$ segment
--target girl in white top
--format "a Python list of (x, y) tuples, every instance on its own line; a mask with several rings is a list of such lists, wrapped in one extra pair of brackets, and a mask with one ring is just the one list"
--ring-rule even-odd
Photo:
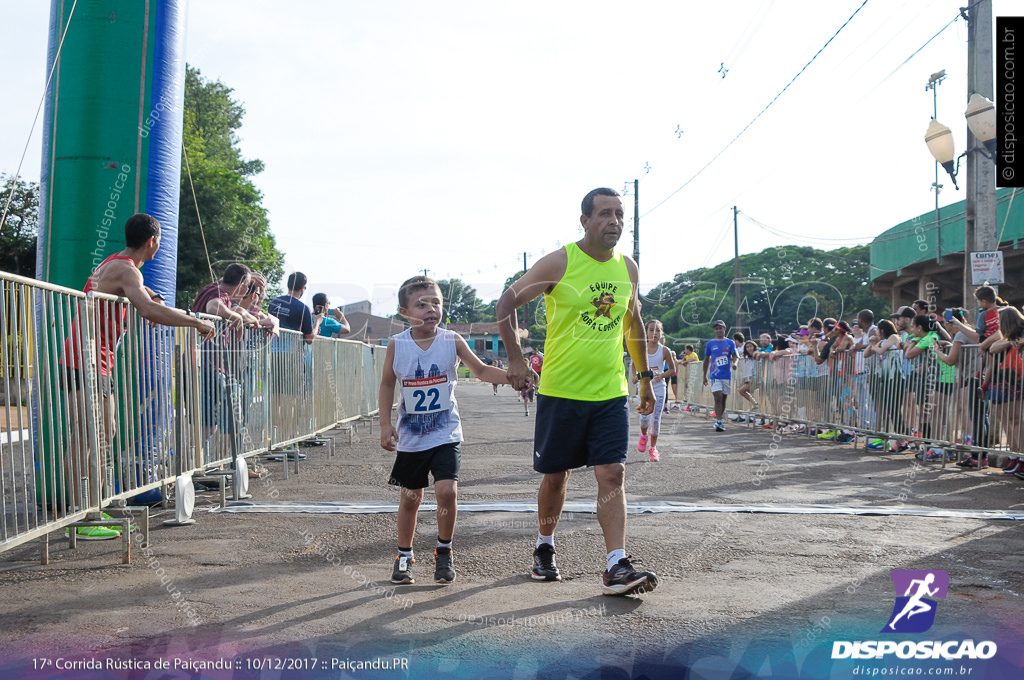
[[(758, 370), (758, 353), (757, 344), (752, 340), (748, 340), (744, 343), (742, 352), (739, 359), (739, 364), (741, 383), (738, 394), (744, 398), (752, 405), (756, 407), (758, 402), (752, 397), (750, 391), (754, 384), (756, 375)], [(745, 420), (742, 414), (739, 418), (739, 423)]]
[[(673, 354), (662, 342), (664, 335), (662, 323), (658, 320), (650, 320), (646, 325), (648, 365), (653, 373), (652, 386), (656, 400), (654, 411), (649, 415), (640, 415), (640, 426), (641, 432), (638, 445), (638, 452), (646, 452), (649, 443), (649, 460), (656, 463), (660, 458), (656, 445), (660, 430), (660, 421), (666, 397), (666, 387), (665, 378), (676, 371), (676, 363)], [(634, 365), (632, 373), (634, 385), (640, 380)]]

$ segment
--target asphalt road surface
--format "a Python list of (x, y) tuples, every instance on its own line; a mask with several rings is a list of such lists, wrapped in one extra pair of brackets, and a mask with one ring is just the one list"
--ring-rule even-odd
[[(194, 526), (164, 527), (174, 510), (153, 508), (151, 547), (143, 551), (136, 540), (131, 565), (120, 564), (120, 541), (81, 541), (73, 552), (59, 534), (52, 535), (49, 565), (40, 566), (36, 543), (0, 553), (0, 678), (443, 678), (744, 678), (839, 678), (921, 673), (974, 678), (1024, 678), (1024, 524), (1024, 485), (1011, 475), (918, 465), (912, 454), (886, 454), (737, 423), (718, 434), (704, 415), (676, 412), (664, 415), (658, 464), (636, 452), (636, 415), (625, 481), (630, 513), (626, 548), (639, 567), (659, 574), (658, 590), (638, 596), (610, 597), (600, 594), (606, 552), (593, 508), (597, 486), (590, 470), (577, 470), (569, 480), (568, 505), (555, 537), (562, 583), (537, 583), (528, 578), (537, 529), (535, 512), (512, 512), (535, 502), (539, 477), (531, 468), (533, 421), (509, 388), (463, 382), (457, 391), (465, 429), (454, 554), (458, 578), (451, 586), (432, 583), (435, 513), (421, 509), (416, 540), (415, 586), (393, 587), (389, 579), (397, 542), (394, 512), (358, 512), (368, 504), (397, 504), (399, 491), (386, 485), (394, 455), (380, 449), (377, 424), (361, 424), (351, 445), (347, 433), (336, 434), (334, 457), (323, 447), (303, 447), (308, 458), (284, 480), (280, 463), (267, 463), (269, 475), (251, 483), (252, 499), (234, 508), (282, 512), (222, 512), (215, 492), (198, 493)], [(948, 591), (933, 596), (932, 626), (917, 634), (880, 633), (896, 607), (893, 570), (948, 574)], [(881, 658), (837, 658), (864, 641), (894, 642)], [(946, 658), (904, 659), (899, 655), (932, 654), (920, 641), (946, 641)], [(864, 657), (877, 648), (858, 646)]]

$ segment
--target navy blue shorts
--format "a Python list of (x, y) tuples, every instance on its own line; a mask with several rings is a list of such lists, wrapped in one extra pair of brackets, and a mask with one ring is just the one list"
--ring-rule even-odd
[(415, 490), (426, 488), (429, 484), (428, 474), (432, 474), (435, 482), (446, 480), (458, 481), (461, 459), (461, 443), (447, 443), (427, 450), (415, 452), (397, 452), (389, 484)]
[(534, 469), (543, 474), (557, 473), (580, 467), (626, 462), (629, 443), (629, 405), (625, 396), (603, 401), (585, 401), (538, 395), (536, 411)]

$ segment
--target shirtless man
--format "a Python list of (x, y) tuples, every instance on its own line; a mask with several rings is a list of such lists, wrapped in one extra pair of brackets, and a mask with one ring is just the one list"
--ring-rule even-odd
[[(160, 246), (160, 223), (148, 214), (136, 214), (125, 222), (125, 249), (105, 259), (91, 274), (84, 288), (85, 293), (98, 292), (127, 298), (142, 317), (155, 324), (195, 328), (206, 341), (214, 336), (214, 328), (212, 324), (164, 305), (162, 296), (146, 287), (140, 270), (144, 263), (153, 259)], [(73, 433), (65, 462), (66, 481), (73, 490), (73, 505), (82, 510), (81, 489), (76, 480), (91, 475), (89, 446), (83, 414), (86, 408), (83, 390), (86, 377), (80, 327), (81, 311), (73, 324), (70, 338), (65, 343), (64, 364), (67, 370), (69, 411)], [(115, 346), (125, 332), (127, 324), (127, 306), (99, 299), (95, 315), (97, 388), (104, 426), (99, 435), (101, 449), (109, 446), (116, 429), (113, 389), (113, 375)]]

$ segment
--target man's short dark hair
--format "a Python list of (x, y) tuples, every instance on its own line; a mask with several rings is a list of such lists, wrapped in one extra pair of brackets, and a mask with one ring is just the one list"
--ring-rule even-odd
[(863, 309), (858, 313), (857, 318), (866, 333), (874, 323), (874, 314), (872, 310), (868, 309)]
[(328, 302), (328, 296), (324, 293), (317, 293), (312, 297), (312, 301), (314, 308), (321, 306), (326, 307)]
[(161, 227), (159, 222), (156, 218), (144, 213), (140, 213), (134, 215), (127, 220), (125, 224), (125, 237), (126, 247), (132, 249), (136, 249), (145, 245), (151, 237), (160, 237)]
[(974, 294), (977, 300), (995, 303), (997, 299), (996, 293), (994, 288), (990, 286), (981, 286), (976, 290)]
[(222, 277), (224, 284), (229, 285), (236, 285), (242, 282), (250, 273), (250, 269), (245, 265), (241, 263), (232, 263), (227, 266)]
[(597, 188), (589, 192), (583, 199), (581, 206), (582, 214), (588, 217), (592, 216), (595, 196), (621, 197), (619, 193), (613, 189), (604, 187), (605, 188)]
[(911, 306), (917, 310), (926, 313), (929, 311), (930, 307), (929, 303), (922, 299), (918, 299), (913, 301)]
[(398, 293), (399, 308), (407, 308), (410, 294), (418, 290), (437, 287), (439, 291), (441, 289), (433, 279), (422, 275), (418, 275), (411, 278), (402, 283)]
[(296, 272), (289, 275), (287, 282), (289, 291), (294, 291), (305, 287), (308, 281), (307, 277), (302, 272)]

